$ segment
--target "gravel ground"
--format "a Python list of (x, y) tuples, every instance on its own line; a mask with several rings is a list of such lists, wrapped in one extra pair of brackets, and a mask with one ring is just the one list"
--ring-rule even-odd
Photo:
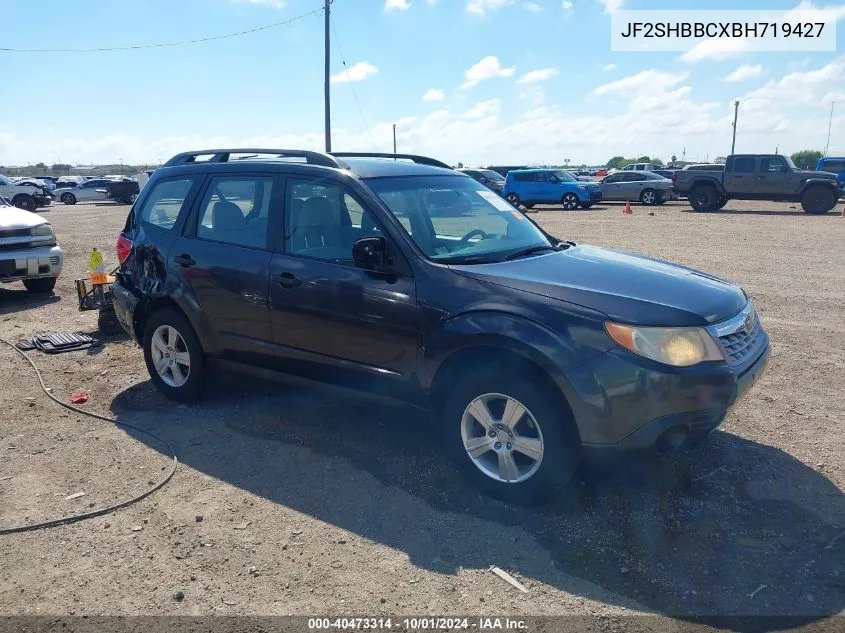
[[(545, 208), (532, 216), (557, 236), (661, 257), (733, 279), (751, 293), (774, 345), (768, 372), (711, 437), (691, 454), (582, 471), (566, 497), (540, 509), (518, 509), (484, 498), (452, 472), (427, 431), (423, 412), (290, 382), (269, 383), (238, 376), (216, 376), (203, 404), (179, 407), (163, 399), (150, 385), (139, 349), (122, 337), (104, 337), (100, 348), (57, 356), (31, 354), (58, 398), (82, 390), (91, 397), (83, 407), (155, 431), (175, 446), (181, 464), (172, 482), (146, 500), (112, 514), (68, 526), (0, 537), (0, 613), (21, 615), (186, 614), (560, 614), (605, 615), (659, 613), (685, 621), (700, 615), (801, 615), (813, 623), (845, 609), (845, 396), (845, 337), (841, 325), (845, 295), (845, 221), (832, 214), (813, 218), (785, 203), (735, 203), (718, 213), (694, 214), (681, 202), (652, 209), (635, 206), (631, 217), (612, 204), (577, 213)], [(170, 465), (167, 449), (145, 436), (62, 409), (44, 397), (29, 366), (10, 349), (0, 346), (4, 376), (0, 399), (0, 526), (7, 527), (97, 508), (136, 494), (165, 475)], [(42, 331), (96, 331), (96, 313), (77, 312), (73, 279), (86, 274), (89, 249), (97, 245), (114, 262), (113, 245), (128, 208), (106, 204), (53, 207), (46, 211), (68, 256), (54, 297), (32, 298), (17, 284), (0, 288), (0, 337), (14, 342)], [(530, 589), (521, 594), (487, 570), (493, 564), (506, 569)]]

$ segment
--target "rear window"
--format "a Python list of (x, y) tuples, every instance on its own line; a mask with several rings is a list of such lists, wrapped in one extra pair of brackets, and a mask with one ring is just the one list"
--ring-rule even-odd
[(138, 214), (139, 219), (143, 222), (164, 230), (172, 230), (186, 201), (194, 183), (193, 178), (173, 178), (175, 179), (160, 180), (155, 183)]
[(822, 161), (820, 170), (825, 171), (837, 173), (845, 172), (845, 158), (838, 158), (834, 159), (825, 159)]

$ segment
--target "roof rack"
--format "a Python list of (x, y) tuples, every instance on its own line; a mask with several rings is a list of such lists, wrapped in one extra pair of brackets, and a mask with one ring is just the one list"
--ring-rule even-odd
[(346, 158), (360, 157), (361, 158), (380, 158), (409, 160), (415, 163), (448, 169), (452, 169), (451, 166), (432, 158), (424, 156), (411, 154), (400, 154), (372, 152), (332, 152), (331, 155), (335, 157)]
[(163, 166), (166, 167), (196, 163), (199, 156), (211, 155), (210, 159), (198, 162), (204, 163), (216, 163), (229, 162), (231, 154), (263, 155), (281, 158), (303, 158), (307, 164), (311, 164), (344, 169), (348, 169), (348, 165), (331, 155), (315, 151), (301, 150), (277, 149), (234, 148), (230, 149), (211, 149), (181, 153), (168, 160)]

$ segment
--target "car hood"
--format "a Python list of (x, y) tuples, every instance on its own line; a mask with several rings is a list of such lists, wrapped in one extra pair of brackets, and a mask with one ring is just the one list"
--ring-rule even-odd
[(685, 267), (643, 256), (585, 245), (576, 245), (563, 251), (493, 264), (452, 267), (457, 273), (480, 281), (525, 291), (582, 306), (604, 313), (613, 321), (638, 325), (677, 326), (701, 326), (727, 319), (741, 310), (747, 302), (747, 297), (741, 288), (725, 280)]
[(802, 177), (811, 178), (827, 179), (832, 180), (837, 180), (838, 176), (836, 173), (821, 171), (808, 171), (798, 170)]
[(41, 216), (15, 207), (7, 206), (0, 206), (0, 230), (27, 229), (47, 223), (47, 220)]

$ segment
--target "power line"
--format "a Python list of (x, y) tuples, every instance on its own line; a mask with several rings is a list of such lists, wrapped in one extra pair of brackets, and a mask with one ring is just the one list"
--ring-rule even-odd
[(286, 26), (310, 16), (323, 13), (323, 9), (319, 8), (289, 19), (242, 31), (194, 39), (171, 42), (123, 46), (88, 48), (34, 48), (26, 49), (18, 48), (0, 47), (0, 52), (41, 53), (78, 53), (101, 52), (119, 51), (160, 48), (194, 44), (242, 36), (282, 26)]
[(360, 105), (352, 82), (349, 74), (349, 70), (342, 49), (339, 37), (335, 25), (334, 19), (331, 17), (331, 24), (337, 44), (341, 59), (347, 79), (348, 84), (352, 93), (355, 104), (361, 119), (367, 131), (370, 141), (377, 152), (381, 151), (377, 144), (375, 142)]

